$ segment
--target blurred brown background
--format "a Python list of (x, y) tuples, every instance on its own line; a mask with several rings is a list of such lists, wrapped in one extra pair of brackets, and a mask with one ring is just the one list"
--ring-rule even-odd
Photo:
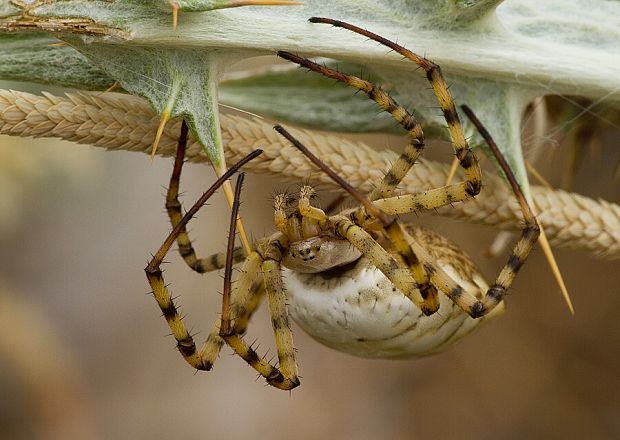
[[(173, 160), (157, 158), (153, 163), (144, 154), (106, 151), (62, 142), (1, 137), (2, 149), (13, 157), (41, 155), (28, 173), (15, 172), (3, 181), (20, 192), (2, 208), (16, 215), (1, 235), (0, 272), (2, 343), (0, 350), (0, 437), (13, 439), (48, 438), (138, 439), (203, 438), (335, 439), (420, 438), (618, 438), (620, 434), (620, 328), (617, 317), (620, 310), (620, 262), (597, 260), (582, 252), (555, 250), (574, 303), (577, 315), (570, 316), (539, 248), (535, 250), (512, 289), (505, 316), (443, 354), (421, 360), (382, 361), (358, 359), (323, 347), (294, 328), (303, 385), (289, 394), (267, 387), (244, 362), (225, 348), (212, 373), (194, 373), (174, 350), (175, 345), (148, 288), (143, 271), (150, 254), (155, 251), (169, 230), (162, 204)], [(197, 275), (189, 270), (174, 251), (165, 274), (192, 328), (203, 337), (220, 310), (221, 274)], [(612, 178), (620, 131), (607, 129), (601, 157), (614, 159), (585, 163), (575, 178), (575, 191), (619, 203), (619, 184)], [(273, 231), (270, 198), (276, 190), (296, 188), (275, 178), (248, 175), (243, 195), (242, 216), (255, 238)], [(463, 224), (433, 216), (422, 216), (421, 221), (458, 242), (467, 249), (490, 279), (505, 261), (505, 256), (488, 260), (483, 253), (498, 231), (485, 227)], [(201, 256), (225, 249), (228, 210), (219, 194), (190, 227)], [(187, 165), (182, 185), (188, 205), (213, 181), (213, 172), (207, 166)], [(264, 306), (251, 323), (249, 339), (259, 339), (262, 352), (274, 344)], [(559, 181), (565, 154), (557, 150), (550, 160), (543, 160), (539, 168), (553, 184)], [(398, 148), (401, 138), (371, 138), (378, 148)], [(429, 156), (448, 162), (452, 156), (446, 144), (435, 147)], [(34, 180), (31, 173), (52, 163), (57, 167)]]

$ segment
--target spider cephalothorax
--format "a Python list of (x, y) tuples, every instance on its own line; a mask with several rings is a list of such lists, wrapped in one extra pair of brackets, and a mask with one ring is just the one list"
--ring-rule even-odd
[(341, 266), (356, 260), (361, 256), (361, 252), (350, 244), (346, 239), (340, 237), (323, 222), (323, 224), (316, 219), (302, 214), (302, 210), (310, 208), (310, 201), (314, 196), (314, 189), (309, 186), (303, 186), (300, 191), (299, 200), (299, 207), (287, 213), (291, 200), (286, 194), (277, 195), (274, 202), (275, 225), (288, 242), (287, 248), (282, 260), (282, 265), (294, 271), (305, 273), (320, 273)]
[[(487, 283), (465, 253), (439, 235), (418, 227), (401, 223), (395, 215), (432, 209), (473, 197), (480, 191), (481, 174), (476, 157), (467, 144), (456, 109), (438, 65), (382, 37), (344, 22), (313, 17), (313, 23), (327, 23), (350, 30), (383, 44), (416, 63), (425, 70), (447, 122), (455, 154), (465, 174), (464, 181), (414, 194), (393, 195), (396, 189), (425, 147), (421, 124), (385, 91), (370, 82), (342, 73), (289, 53), (279, 52), (279, 56), (363, 91), (407, 130), (411, 141), (368, 197), (360, 194), (281, 126), (274, 128), (358, 202), (358, 206), (332, 215), (310, 204), (315, 191), (309, 186), (302, 187), (296, 207), (289, 206), (289, 199), (284, 195), (275, 198), (275, 224), (279, 232), (257, 241), (256, 249), (245, 256), (234, 250), (234, 235), (241, 185), (237, 185), (226, 256), (222, 316), (215, 324), (203, 348), (199, 352), (178, 313), (158, 266), (176, 238), (181, 254), (189, 265), (199, 273), (224, 267), (222, 254), (197, 260), (184, 226), (206, 200), (203, 196), (182, 219), (178, 195), (179, 180), (187, 138), (187, 125), (183, 125), (166, 204), (174, 229), (146, 269), (148, 280), (185, 360), (196, 369), (209, 370), (225, 342), (274, 387), (290, 390), (299, 384), (289, 314), (316, 339), (334, 348), (361, 356), (395, 358), (429, 354), (440, 350), (469, 333), (486, 319), (502, 312), (504, 296), (538, 236), (538, 224), (509, 167), (490, 136), (472, 112), (464, 105), (463, 110), (484, 137), (506, 176), (523, 211), (525, 227), (509, 259), (492, 284)], [(279, 361), (277, 367), (265, 361), (243, 338), (248, 322), (266, 291)], [(244, 263), (233, 289), (231, 282), (233, 260)]]

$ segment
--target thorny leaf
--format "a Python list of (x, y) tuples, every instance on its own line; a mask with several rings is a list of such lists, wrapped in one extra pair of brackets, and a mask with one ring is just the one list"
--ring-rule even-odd
[[(174, 87), (183, 89), (177, 111), (202, 124), (193, 124), (205, 146), (217, 162), (219, 142), (215, 107), (218, 77), (236, 60), (287, 50), (314, 57), (327, 57), (360, 66), (389, 85), (404, 106), (416, 110), (428, 129), (444, 125), (424, 76), (411, 64), (378, 45), (348, 31), (306, 22), (311, 15), (337, 18), (362, 26), (424, 55), (441, 65), (457, 103), (466, 103), (476, 111), (503, 150), (522, 184), (527, 185), (519, 138), (521, 116), (526, 105), (535, 97), (546, 94), (569, 94), (616, 103), (620, 100), (620, 2), (600, 0), (548, 0), (544, 2), (529, 0), (477, 0), (410, 0), (388, 1), (309, 0), (301, 7), (248, 7), (205, 12), (181, 12), (176, 32), (170, 26), (170, 12), (164, 9), (161, 0), (90, 1), (84, 0), (11, 2), (0, 1), (0, 33), (42, 29), (51, 31), (60, 39), (67, 40), (125, 88), (149, 98), (156, 109), (164, 109)], [(309, 74), (295, 84), (296, 72), (290, 71), (287, 77), (272, 78), (285, 84), (280, 91), (262, 77), (263, 84), (231, 82), (221, 96), (238, 104), (242, 94), (249, 108), (269, 108), (268, 95), (274, 93), (273, 109), (278, 108), (279, 117), (310, 125), (325, 126), (324, 100), (329, 90), (343, 97), (345, 92), (327, 89)], [(358, 122), (373, 130), (382, 126), (369, 117), (373, 107), (347, 97), (330, 111), (341, 115), (329, 128), (351, 130)], [(74, 84), (84, 88), (96, 88), (92, 74), (69, 81), (58, 72), (51, 72), (57, 84)], [(0, 71), (5, 77), (43, 80), (35, 73), (4, 70)], [(0, 58), (21, 49), (2, 47)], [(63, 48), (49, 48), (50, 52), (66, 56)], [(200, 5), (209, 10), (208, 0)], [(42, 52), (32, 57), (44, 58)]]

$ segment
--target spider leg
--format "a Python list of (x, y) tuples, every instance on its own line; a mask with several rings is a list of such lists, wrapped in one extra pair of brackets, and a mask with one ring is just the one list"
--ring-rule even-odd
[[(257, 252), (253, 251), (246, 259), (240, 271), (240, 273), (231, 292), (230, 303), (230, 315), (225, 318), (233, 322), (234, 333), (239, 334), (243, 334), (247, 328), (247, 323), (258, 306), (264, 293), (263, 284), (260, 280), (259, 273), (261, 266), (263, 260)], [(214, 324), (214, 329), (219, 333), (221, 319)]]
[[(251, 253), (247, 258), (232, 289), (230, 302), (231, 314), (231, 319), (233, 322), (233, 333), (239, 335), (245, 333), (250, 319), (258, 307), (264, 295), (264, 291), (262, 279), (258, 278), (260, 268), (262, 260), (255, 251)], [(219, 355), (221, 349), (225, 342), (220, 336), (221, 318), (218, 318), (213, 324), (210, 332), (200, 352), (200, 356), (212, 366)]]
[[(182, 205), (178, 197), (179, 193), (181, 171), (183, 167), (188, 138), (188, 128), (187, 123), (183, 120), (179, 137), (173, 170), (167, 191), (165, 207), (173, 228), (179, 223), (183, 216), (182, 209)], [(182, 227), (177, 238), (177, 242), (179, 253), (190, 268), (199, 273), (203, 273), (220, 269), (224, 267), (225, 261), (225, 253), (218, 253), (206, 258), (198, 258), (196, 254), (186, 229), (186, 227)], [(242, 262), (245, 258), (245, 254), (242, 247), (234, 248), (234, 258), (235, 262)]]
[[(183, 120), (179, 137), (173, 170), (166, 195), (165, 207), (173, 228), (179, 224), (183, 216), (182, 205), (179, 199), (180, 178), (186, 151), (188, 136), (188, 124)], [(226, 252), (216, 253), (205, 258), (198, 258), (190, 239), (186, 227), (182, 226), (177, 237), (178, 250), (183, 259), (190, 268), (198, 273), (204, 273), (221, 269), (225, 267)], [(212, 328), (198, 356), (207, 370), (211, 368), (218, 356), (224, 342), (219, 335), (221, 319), (217, 319)], [(240, 327), (239, 332), (243, 333), (247, 327), (247, 323), (251, 315), (260, 303), (260, 296), (250, 295), (255, 301), (248, 303), (236, 298), (237, 288), (233, 292), (235, 308), (239, 309), (234, 312), (239, 319), (234, 322)], [(238, 247), (233, 250), (233, 261), (242, 262), (246, 258), (242, 247)], [(251, 271), (246, 267), (252, 263), (250, 259), (244, 266), (242, 272)], [(248, 290), (248, 292), (257, 292), (257, 290)]]
[(492, 138), (488, 132), (474, 114), (467, 106), (463, 106), (463, 110), (482, 135), (498, 162), (514, 192), (523, 214), (525, 224), (520, 237), (514, 246), (510, 256), (491, 287), (487, 291), (481, 300), (476, 299), (474, 295), (466, 291), (439, 267), (433, 263), (432, 257), (428, 253), (419, 243), (412, 239), (410, 244), (413, 251), (423, 262), (433, 282), (458, 305), (471, 316), (475, 318), (485, 315), (500, 303), (522, 265), (527, 258), (540, 233), (540, 228), (536, 218), (517, 182), (514, 174)]
[(397, 253), (403, 258), (410, 270), (412, 275), (418, 286), (421, 295), (425, 302), (426, 309), (422, 309), (426, 313), (431, 311), (434, 312), (438, 310), (440, 305), (439, 301), (437, 288), (432, 283), (428, 272), (408, 243), (413, 239), (399, 220), (394, 220), (385, 228), (388, 238), (394, 246)]
[[(252, 283), (257, 277), (257, 272), (263, 261), (259, 254), (255, 250), (247, 258), (232, 292), (231, 304), (235, 334), (243, 334), (246, 330), (249, 319), (260, 303), (265, 292), (263, 280)], [(286, 208), (289, 202), (287, 194), (278, 194), (274, 200), (274, 222), (277, 228), (285, 235), (299, 236), (300, 230), (293, 230), (287, 220)], [(214, 261), (212, 267), (217, 268), (224, 267), (228, 252), (211, 255), (205, 260)], [(220, 343), (224, 342), (219, 337), (221, 318), (214, 325), (210, 337)], [(233, 263), (237, 261), (235, 252), (233, 256)], [(241, 248), (234, 248), (235, 251)]]
[[(313, 17), (309, 21), (313, 23), (324, 23), (343, 28), (364, 36), (390, 48), (423, 68), (437, 98), (448, 127), (456, 156), (467, 177), (466, 181), (438, 189), (437, 191), (450, 191), (451, 203), (478, 195), (481, 187), (481, 172), (476, 158), (467, 143), (458, 114), (439, 65), (397, 44), (374, 33), (342, 21), (325, 18)], [(347, 75), (308, 60), (286, 52), (279, 52), (278, 55), (312, 70), (364, 91), (372, 99), (376, 102), (407, 130), (412, 138), (412, 145), (417, 147), (409, 155), (406, 149), (383, 179), (382, 183), (369, 196), (370, 200), (390, 197), (396, 187), (416, 161), (423, 148), (424, 142), (421, 126), (406, 109), (396, 103), (387, 93), (372, 83), (351, 75)]]
[(331, 228), (340, 236), (346, 239), (354, 246), (376, 267), (406, 296), (426, 315), (430, 315), (436, 312), (438, 308), (438, 300), (432, 290), (425, 290), (425, 297), (422, 293), (414, 277), (415, 271), (401, 265), (367, 232), (347, 217), (339, 215), (335, 215), (328, 219)]
[(429, 190), (414, 194), (406, 194), (377, 200), (373, 202), (375, 206), (385, 213), (389, 215), (403, 214), (434, 209), (459, 201), (463, 201), (462, 194), (463, 196), (462, 188), (454, 185)]
[(431, 282), (435, 285), (468, 314), (474, 318), (484, 316), (502, 301), (506, 292), (511, 285), (518, 271), (527, 257), (539, 234), (539, 229), (537, 223), (526, 223), (520, 238), (515, 245), (511, 255), (497, 277), (494, 284), (489, 288), (482, 299), (478, 299), (471, 293), (467, 291), (450, 277), (442, 268), (435, 264), (433, 259), (422, 245), (412, 239), (410, 243), (412, 250), (423, 264), (430, 276)]
[[(255, 252), (245, 259), (245, 263), (240, 270), (241, 274), (237, 280), (231, 294), (231, 304), (235, 333), (240, 334), (245, 333), (250, 319), (259, 306), (264, 296), (265, 291), (262, 278), (257, 278), (257, 271), (253, 269), (254, 265), (253, 260)], [(224, 343), (223, 339), (219, 336), (221, 320), (219, 317), (213, 324), (210, 332), (200, 352), (200, 356), (212, 365), (215, 362)], [(218, 265), (209, 270), (217, 270), (224, 267), (225, 263), (225, 253), (219, 253), (207, 258), (212, 260), (217, 258)], [(251, 284), (249, 289), (245, 289), (244, 285), (249, 282)], [(233, 259), (236, 263), (237, 253), (235, 253)], [(260, 268), (260, 263), (256, 268)], [(255, 280), (252, 284), (251, 280)]]
[(405, 108), (400, 105), (384, 90), (372, 83), (355, 76), (346, 74), (285, 51), (278, 51), (279, 56), (325, 76), (339, 81), (363, 91), (384, 110), (391, 114), (393, 118), (407, 130), (411, 141), (383, 178), (381, 182), (367, 197), (371, 200), (389, 197), (416, 161), (424, 149), (424, 135), (420, 123)]
[(212, 365), (212, 360), (206, 352), (208, 348), (206, 344), (201, 352), (197, 352), (193, 338), (189, 333), (180, 315), (163, 277), (161, 266), (163, 260), (180, 233), (187, 223), (224, 182), (228, 179), (244, 164), (261, 154), (261, 150), (256, 150), (231, 167), (202, 195), (173, 229), (153, 257), (145, 269), (146, 276), (158, 304), (177, 342), (177, 347), (185, 360), (193, 367), (200, 370), (209, 370)]
[[(261, 375), (266, 379), (268, 384), (280, 389), (289, 390), (299, 385), (297, 365), (295, 359), (293, 340), (286, 305), (286, 295), (282, 279), (280, 263), (283, 256), (282, 250), (288, 245), (288, 239), (282, 234), (276, 234), (267, 240), (260, 242), (261, 252), (254, 251), (248, 259), (251, 263), (254, 274), (261, 268), (263, 272), (264, 283), (268, 294), (269, 305), (279, 362), (279, 368), (272, 365), (259, 356), (256, 352), (244, 339), (233, 324), (231, 290), (231, 284), (236, 223), (240, 202), (240, 196), (243, 174), (237, 181), (231, 213), (225, 270), (221, 320), (219, 335), (233, 350)], [(247, 273), (243, 273), (238, 291), (240, 298), (246, 298), (246, 292), (250, 292), (253, 282), (253, 276)]]
[(527, 258), (531, 249), (537, 240), (540, 234), (540, 227), (534, 213), (521, 189), (513, 172), (502, 154), (490, 134), (478, 119), (471, 109), (467, 106), (463, 104), (462, 108), (471, 121), (485, 140), (504, 173), (510, 185), (521, 208), (523, 215), (525, 224), (520, 237), (513, 249), (512, 253), (496, 279), (494, 284), (487, 293), (481, 314), (485, 312), (484, 307), (498, 303), (512, 283), (521, 266)]
[[(244, 334), (246, 330), (251, 317), (261, 303), (265, 292), (263, 279), (257, 276), (263, 260), (257, 252), (253, 251), (245, 260), (231, 293), (230, 304), (233, 333), (237, 335)], [(225, 342), (220, 336), (220, 327), (222, 319), (218, 318), (212, 326), (203, 350), (208, 354), (208, 359), (215, 360)], [(203, 260), (211, 262), (209, 270), (216, 270), (225, 267), (228, 251), (211, 255)], [(233, 263), (237, 263), (238, 253), (243, 249), (236, 247), (233, 252)], [(278, 224), (278, 209), (276, 209), (276, 224)]]
[[(298, 370), (295, 355), (293, 340), (286, 303), (286, 296), (282, 278), (282, 272), (280, 262), (282, 257), (280, 248), (276, 246), (272, 246), (267, 254), (262, 266), (266, 289), (268, 294), (270, 315), (275, 336), (276, 347), (278, 355), (280, 369), (285, 379), (283, 383), (286, 389), (292, 388), (299, 385)], [(269, 382), (275, 386), (279, 386), (277, 383)]]
[[(255, 251), (246, 258), (242, 247), (234, 247), (233, 252), (233, 263), (245, 262), (241, 269), (239, 277), (232, 291), (231, 306), (234, 319), (235, 334), (245, 334), (249, 320), (258, 307), (264, 295), (263, 280), (253, 283), (257, 278), (257, 273), (261, 263), (256, 261), (256, 255)], [(187, 265), (198, 273), (202, 273), (219, 270), (225, 267), (227, 252), (215, 253), (205, 258), (198, 259), (191, 243), (185, 227), (182, 227), (177, 240), (179, 251)], [(179, 182), (187, 137), (187, 125), (183, 122), (174, 168), (167, 194), (166, 206), (172, 226), (175, 227), (180, 221), (182, 217), (181, 203), (178, 199)], [(219, 317), (213, 324), (210, 332), (200, 352), (200, 356), (208, 365), (212, 365), (216, 360), (225, 341), (219, 336), (221, 320)]]
[[(268, 240), (264, 257), (255, 251), (253, 255), (257, 271), (259, 266), (263, 272), (265, 287), (268, 295), (270, 312), (279, 362), (279, 368), (270, 364), (258, 355), (239, 333), (243, 330), (243, 321), (232, 322), (232, 316), (231, 301), (228, 297), (230, 289), (232, 266), (232, 258), (227, 262), (224, 281), (224, 297), (219, 335), (231, 348), (274, 387), (285, 390), (290, 390), (299, 385), (298, 371), (295, 359), (293, 340), (286, 305), (286, 297), (281, 274), (280, 260), (282, 259), (282, 250), (286, 242), (284, 236), (278, 235)], [(251, 283), (244, 286), (239, 286), (239, 290), (250, 290)], [(234, 240), (234, 224), (231, 223), (231, 236), (230, 240)], [(245, 295), (241, 292), (240, 299)], [(233, 248), (231, 243), (228, 248)]]

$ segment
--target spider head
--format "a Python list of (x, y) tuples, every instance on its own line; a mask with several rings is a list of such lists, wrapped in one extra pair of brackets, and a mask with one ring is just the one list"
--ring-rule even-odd
[(337, 237), (324, 225), (322, 221), (309, 215), (302, 214), (303, 206), (309, 207), (309, 200), (314, 197), (314, 190), (308, 186), (303, 186), (300, 192), (300, 208), (288, 209), (293, 201), (287, 194), (277, 195), (274, 201), (276, 228), (287, 237), (289, 245), (283, 257), (282, 264), (290, 269), (305, 273), (318, 273), (339, 266), (353, 262), (360, 257), (361, 253), (346, 240)]
[(289, 247), (281, 263), (290, 269), (305, 273), (316, 273), (325, 271), (357, 260), (362, 254), (346, 240), (337, 238), (330, 234), (327, 233), (289, 243)]

